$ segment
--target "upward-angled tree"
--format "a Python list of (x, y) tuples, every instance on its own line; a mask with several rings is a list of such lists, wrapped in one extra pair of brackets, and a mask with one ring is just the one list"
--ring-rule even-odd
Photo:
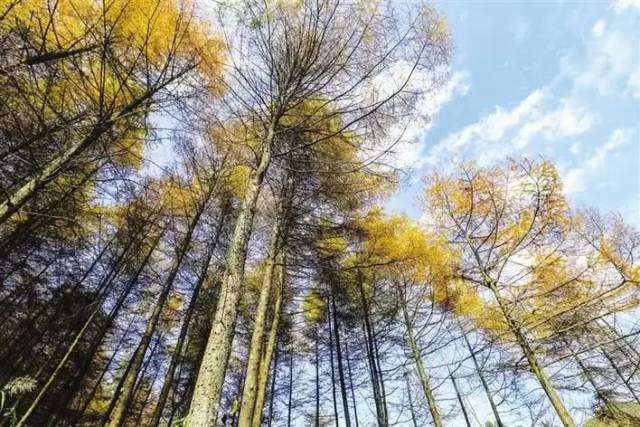
[(133, 167), (140, 165), (149, 115), (189, 73), (198, 74), (208, 82), (212, 93), (220, 93), (219, 75), (223, 48), (219, 40), (197, 22), (190, 5), (170, 0), (132, 1), (59, 0), (52, 2), (6, 0), (0, 4), (0, 32), (3, 38), (1, 83), (2, 93), (0, 106), (2, 151), (2, 198), (0, 202), (0, 226), (4, 224), (37, 195), (42, 195), (30, 210), (45, 209), (62, 196), (54, 189), (70, 183), (66, 176), (77, 177), (83, 173), (95, 174), (109, 163)]
[(439, 230), (446, 234), (461, 253), (460, 276), (463, 283), (483, 296), (482, 314), (476, 317), (478, 325), (490, 332), (500, 340), (513, 343), (527, 362), (527, 367), (538, 381), (563, 425), (572, 427), (575, 423), (552, 380), (544, 369), (543, 348), (548, 353), (555, 340), (574, 328), (580, 328), (616, 310), (623, 310), (635, 305), (638, 279), (632, 259), (621, 255), (602, 238), (599, 243), (584, 238), (582, 215), (570, 212), (561, 190), (561, 184), (555, 167), (546, 161), (531, 162), (526, 161), (489, 168), (464, 167), (454, 176), (435, 176), (426, 192), (431, 215)]
[[(220, 291), (222, 296), (216, 309), (209, 339), (200, 369), (187, 421), (190, 426), (212, 426), (216, 423), (219, 401), (232, 342), (247, 249), (259, 194), (270, 167), (278, 159), (283, 159), (291, 153), (304, 150), (336, 136), (349, 134), (367, 138), (368, 143), (380, 150), (381, 131), (391, 118), (403, 112), (415, 100), (416, 92), (405, 90), (416, 72), (431, 73), (447, 59), (448, 42), (442, 21), (428, 8), (418, 9), (418, 14), (402, 22), (382, 9), (325, 0), (298, 4), (289, 4), (282, 2), (248, 2), (239, 22), (235, 23), (234, 46), (228, 80), (231, 87), (227, 103), (242, 126), (247, 137), (243, 142), (255, 151), (256, 155), (227, 256), (226, 269)], [(407, 69), (393, 87), (380, 90), (380, 80), (389, 72), (391, 65), (400, 63)], [(309, 137), (291, 141), (284, 137), (292, 127)], [(315, 101), (310, 112), (296, 113), (307, 101)], [(343, 125), (331, 126), (338, 118)]]

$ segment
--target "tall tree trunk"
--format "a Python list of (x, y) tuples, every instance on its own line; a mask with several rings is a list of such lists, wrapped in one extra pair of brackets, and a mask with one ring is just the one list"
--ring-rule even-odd
[(316, 323), (315, 336), (315, 343), (314, 347), (315, 353), (315, 406), (314, 427), (320, 427), (320, 371), (319, 348), (320, 330), (319, 323)]
[(278, 361), (278, 340), (276, 336), (275, 352), (274, 355), (274, 362), (272, 376), (271, 380), (270, 395), (269, 411), (267, 427), (272, 427), (273, 413), (273, 409), (275, 398), (275, 387), (277, 375)]
[(387, 421), (384, 403), (381, 394), (382, 394), (379, 383), (380, 375), (378, 371), (378, 364), (375, 355), (375, 348), (373, 334), (373, 328), (371, 323), (369, 307), (364, 288), (364, 283), (361, 271), (358, 269), (357, 274), (358, 277), (357, 282), (359, 291), (361, 306), (363, 313), (363, 326), (365, 338), (365, 346), (369, 365), (375, 404), (376, 406), (376, 416), (378, 427), (387, 427)]
[[(162, 336), (158, 336), (151, 348), (149, 355), (145, 361), (136, 383), (132, 397), (132, 404), (135, 403), (141, 393), (144, 392), (145, 386), (144, 381), (150, 366), (151, 366), (157, 350), (162, 340)], [(159, 369), (156, 368), (152, 379), (141, 405), (140, 409), (135, 417), (134, 425), (139, 426), (140, 424), (140, 419), (146, 408), (146, 405), (158, 375)]]
[[(17, 422), (16, 427), (23, 427), (37, 406), (48, 391), (73, 353), (96, 316), (100, 312), (103, 300), (108, 295), (108, 289), (102, 289), (100, 298), (96, 303), (96, 307), (91, 314), (75, 337), (65, 354), (59, 362), (54, 370), (40, 390), (29, 407), (24, 413), (19, 421)], [(152, 246), (138, 271), (137, 270), (135, 276), (124, 291), (128, 294), (140, 273), (148, 261), (158, 242), (162, 233), (159, 233), (159, 236)], [(109, 274), (109, 284), (105, 287), (109, 287), (113, 284), (113, 279), (117, 273)], [(119, 307), (124, 298), (120, 298), (116, 307)], [(95, 350), (90, 354), (93, 356)]]
[(334, 347), (333, 333), (333, 329), (331, 325), (331, 310), (330, 306), (327, 306), (327, 316), (329, 320), (328, 324), (329, 338), (330, 361), (331, 375), (332, 396), (332, 400), (334, 412), (335, 427), (339, 427), (339, 416), (337, 402), (336, 382), (335, 377)]
[[(115, 360), (118, 353), (124, 344), (129, 334), (134, 323), (134, 319), (132, 317), (114, 349), (113, 350), (111, 355), (101, 369), (100, 374), (93, 384), (93, 386), (87, 396), (85, 396), (85, 402), (80, 401), (77, 406), (78, 408), (77, 413), (81, 415), (74, 417), (74, 421), (77, 425), (81, 417), (85, 412), (89, 404), (93, 399), (98, 390), (103, 378), (108, 372), (110, 367)], [(79, 391), (74, 389), (69, 391), (67, 398), (60, 403), (56, 412), (56, 416), (52, 417), (47, 427), (55, 427), (58, 423), (58, 414), (61, 409), (66, 407), (74, 402), (70, 399)]]
[(411, 385), (408, 372), (405, 371), (404, 373), (406, 390), (408, 398), (410, 411), (413, 427), (418, 427), (414, 405), (413, 398), (411, 390), (412, 385)]
[(461, 328), (462, 334), (467, 348), (470, 354), (477, 374), (480, 380), (481, 384), (489, 402), (496, 421), (497, 427), (504, 427), (504, 424), (501, 419), (497, 406), (494, 401), (492, 393), (490, 389), (477, 359), (476, 353), (471, 346), (466, 335), (466, 332)]
[(243, 281), (247, 248), (251, 232), (259, 194), (272, 157), (272, 146), (276, 124), (272, 122), (269, 127), (266, 139), (263, 143), (259, 164), (252, 174), (236, 222), (235, 228), (227, 254), (226, 267), (209, 336), (196, 381), (194, 392), (187, 418), (187, 426), (192, 427), (215, 427), (219, 409), (220, 398), (234, 334), (240, 293)]
[(342, 400), (346, 426), (351, 427), (347, 394), (344, 370), (342, 360), (341, 342), (340, 340), (339, 325), (333, 285), (331, 287), (331, 298), (333, 322), (333, 326), (335, 334), (335, 342), (339, 381), (340, 381), (341, 396)]
[(536, 354), (523, 333), (520, 327), (512, 316), (510, 311), (501, 295), (496, 282), (487, 271), (479, 253), (475, 248), (471, 242), (470, 246), (485, 285), (492, 293), (506, 322), (510, 332), (514, 335), (517, 344), (523, 353), (529, 364), (529, 368), (538, 381), (547, 396), (557, 415), (564, 427), (576, 427), (576, 424), (568, 411), (554, 386), (541, 367)]
[(53, 159), (40, 171), (27, 178), (25, 183), (8, 195), (7, 199), (0, 204), (0, 225), (4, 224), (8, 219), (28, 202), (43, 188), (68, 168), (69, 164), (82, 153), (96, 144), (99, 140), (115, 123), (132, 114), (145, 105), (157, 92), (185, 74), (188, 70), (186, 69), (155, 87), (151, 87), (116, 113), (100, 119), (86, 136), (72, 144), (57, 157)]
[(450, 374), (450, 378), (454, 388), (458, 402), (459, 402), (463, 415), (467, 427), (471, 427), (471, 423), (461, 394), (458, 388), (455, 377), (451, 371), (448, 373)]
[(597, 398), (605, 407), (609, 415), (615, 419), (617, 419), (617, 412), (615, 406), (611, 405), (611, 403), (607, 397), (602, 391), (598, 385), (590, 371), (584, 364), (579, 355), (572, 351), (569, 343), (565, 338), (561, 341), (563, 341), (571, 353), (573, 358), (576, 362), (579, 367), (587, 380), (594, 390), (596, 394)]
[(229, 207), (226, 203), (222, 208), (218, 223), (216, 227), (215, 235), (212, 243), (210, 244), (196, 284), (191, 297), (189, 305), (186, 311), (179, 335), (169, 364), (163, 385), (159, 394), (157, 403), (150, 424), (152, 426), (158, 426), (162, 417), (162, 414), (173, 383), (176, 369), (179, 363), (182, 351), (189, 327), (190, 321), (197, 303), (201, 288), (207, 277), (209, 266), (215, 250), (218, 245), (222, 230), (226, 219)]
[(347, 366), (349, 379), (349, 383), (354, 414), (354, 419), (356, 427), (359, 427), (359, 421), (358, 416), (357, 405), (355, 395), (355, 390), (353, 382), (353, 377), (350, 360), (349, 349), (348, 342), (345, 342), (345, 357), (347, 362)]
[(292, 407), (293, 385), (293, 352), (290, 348), (290, 354), (289, 375), (289, 379), (288, 402), (287, 425), (287, 427), (291, 427), (292, 415)]
[(602, 353), (613, 368), (617, 375), (623, 382), (636, 402), (640, 404), (640, 397), (636, 391), (634, 387), (629, 380), (620, 369), (615, 362), (615, 361), (605, 349), (601, 349)]
[(271, 239), (266, 259), (266, 263), (258, 303), (256, 310), (254, 324), (250, 342), (249, 353), (245, 373), (245, 378), (239, 415), (239, 424), (243, 426), (253, 426), (253, 418), (256, 405), (256, 396), (258, 392), (258, 388), (260, 364), (263, 351), (269, 303), (272, 293), (274, 278), (274, 270), (276, 266), (276, 259), (280, 252), (281, 234), (285, 218), (280, 211), (272, 228)]
[(145, 355), (155, 331), (161, 315), (165, 303), (173, 287), (173, 283), (185, 258), (190, 246), (193, 234), (198, 224), (201, 215), (205, 208), (212, 191), (212, 189), (210, 189), (206, 199), (198, 205), (193, 217), (188, 226), (187, 232), (182, 241), (176, 258), (155, 305), (144, 332), (140, 342), (133, 354), (130, 362), (121, 381), (122, 387), (116, 390), (112, 403), (113, 409), (110, 413), (106, 426), (111, 427), (119, 427), (123, 425), (131, 401), (136, 380)]
[(418, 374), (424, 395), (435, 426), (438, 427), (442, 427), (443, 423), (442, 418), (437, 407), (437, 404), (430, 385), (428, 376), (422, 359), (421, 354), (415, 335), (412, 322), (407, 311), (406, 302), (402, 301), (401, 303), (406, 331), (407, 339)]
[(279, 265), (275, 268), (277, 269), (276, 280), (277, 284), (273, 317), (267, 340), (267, 345), (260, 361), (260, 369), (252, 425), (254, 427), (260, 427), (262, 424), (262, 415), (268, 380), (269, 370), (277, 342), (282, 306), (282, 300), (286, 281), (285, 276), (284, 258), (282, 250), (277, 260)]
[(541, 367), (536, 354), (524, 335), (516, 322), (511, 315), (511, 313), (502, 298), (495, 282), (485, 273), (485, 280), (489, 288), (492, 292), (497, 302), (511, 333), (515, 336), (517, 342), (529, 364), (529, 368), (537, 379), (548, 398), (563, 426), (568, 427), (576, 427), (575, 423), (557, 391), (548, 377)]
[[(83, 379), (91, 367), (91, 363), (103, 339), (115, 321), (127, 298), (137, 283), (142, 272), (149, 262), (151, 257), (163, 236), (167, 228), (163, 228), (154, 239), (144, 258), (128, 281), (118, 297), (104, 323), (95, 338), (91, 348), (85, 357), (78, 372), (69, 380), (68, 384), (71, 383), (69, 389), (74, 391), (78, 390)], [(77, 413), (76, 421), (82, 417), (93, 397), (91, 394), (81, 406), (82, 410)], [(97, 389), (98, 383), (94, 392)]]

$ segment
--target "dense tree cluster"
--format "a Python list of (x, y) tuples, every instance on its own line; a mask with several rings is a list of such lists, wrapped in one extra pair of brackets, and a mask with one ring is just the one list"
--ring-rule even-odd
[(547, 161), (512, 160), (486, 168), (472, 164), (451, 165), (426, 177), (422, 221), (386, 212), (381, 206), (403, 177), (393, 158), (403, 147), (402, 125), (416, 118), (418, 103), (432, 95), (445, 80), (451, 45), (445, 21), (432, 6), (421, 3), (319, 0), (301, 1), (269, 0), (200, 3), (183, 0), (0, 0), (0, 426), (313, 426), (476, 425), (489, 418), (489, 425), (560, 425), (629, 426), (640, 424), (640, 323), (640, 233), (618, 217), (569, 207), (555, 166)]

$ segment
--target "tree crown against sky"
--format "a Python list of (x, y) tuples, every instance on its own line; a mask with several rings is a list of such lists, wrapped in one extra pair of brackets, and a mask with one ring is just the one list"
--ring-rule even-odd
[[(640, 294), (639, 235), (630, 216), (578, 205), (575, 190), (638, 130), (617, 128), (581, 170), (570, 170), (548, 150), (525, 151), (540, 141), (571, 141), (589, 130), (597, 120), (577, 106), (581, 81), (571, 72), (578, 59), (564, 59), (564, 79), (572, 79), (575, 92), (560, 100), (552, 113), (542, 110), (565, 86), (556, 82), (532, 93), (512, 109), (499, 108), (473, 125), (464, 122), (470, 110), (455, 100), (481, 84), (459, 68), (468, 54), (461, 23), (471, 14), (448, 4), (388, 1), (346, 1), (0, 0), (0, 318), (0, 425), (7, 426), (335, 426), (564, 425), (636, 425), (640, 397), (640, 356), (638, 306)], [(637, 54), (619, 48), (619, 62), (602, 55), (593, 67), (625, 81), (623, 97), (633, 97), (634, 77), (627, 65)], [(619, 1), (589, 29), (595, 41), (611, 40), (608, 23), (637, 10), (634, 2)], [(437, 132), (451, 108), (462, 112), (455, 125), (464, 129), (445, 136)], [(398, 202), (416, 192), (415, 177), (423, 178), (418, 203), (398, 213)], [(598, 96), (621, 87), (598, 80), (590, 68), (583, 78), (600, 82)], [(520, 24), (514, 41), (528, 36)], [(490, 44), (477, 32), (478, 44)]]

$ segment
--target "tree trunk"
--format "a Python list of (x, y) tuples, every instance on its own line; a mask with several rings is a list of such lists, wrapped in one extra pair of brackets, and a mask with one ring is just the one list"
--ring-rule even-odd
[(282, 252), (278, 258), (277, 275), (276, 301), (275, 302), (273, 317), (267, 341), (267, 346), (260, 362), (260, 369), (258, 385), (253, 417), (252, 427), (260, 427), (262, 424), (262, 411), (264, 404), (268, 379), (269, 370), (277, 341), (277, 337), (279, 329), (282, 306), (282, 301), (286, 276), (285, 273), (284, 260)]
[[(100, 298), (96, 303), (96, 307), (91, 314), (75, 337), (65, 354), (59, 362), (47, 381), (42, 387), (32, 403), (23, 415), (16, 425), (16, 427), (23, 427), (41, 400), (48, 391), (73, 353), (96, 316), (100, 312), (102, 301), (108, 293), (108, 289), (103, 289)], [(158, 237), (149, 251), (139, 270), (137, 271), (135, 276), (124, 291), (128, 293), (142, 269), (146, 264), (160, 238)], [(107, 277), (109, 277), (109, 283), (107, 287), (112, 286), (114, 276), (118, 273), (111, 271)], [(123, 298), (120, 298), (118, 303), (123, 302)], [(95, 348), (91, 355), (92, 357), (95, 352)], [(117, 304), (116, 307), (118, 307), (122, 304)], [(159, 236), (163, 234), (159, 232)]]
[(567, 347), (567, 349), (571, 352), (574, 359), (583, 373), (585, 377), (594, 390), (599, 401), (600, 400), (605, 407), (609, 415), (615, 420), (617, 419), (617, 413), (614, 407), (604, 393), (600, 389), (595, 380), (588, 369), (577, 354), (571, 350), (568, 340), (563, 339), (563, 341)]
[(332, 313), (333, 319), (333, 325), (335, 333), (336, 354), (337, 360), (339, 381), (340, 381), (341, 396), (343, 404), (343, 408), (345, 419), (345, 423), (347, 427), (351, 427), (347, 394), (344, 370), (342, 360), (342, 355), (337, 311), (336, 307), (335, 298), (332, 285), (331, 294)]
[(409, 407), (412, 421), (413, 427), (418, 427), (416, 416), (411, 389), (412, 385), (410, 383), (408, 372), (405, 371), (404, 375), (407, 394), (408, 395)]
[(0, 226), (35, 196), (45, 186), (68, 168), (69, 163), (88, 148), (96, 144), (101, 136), (107, 132), (117, 121), (130, 115), (145, 104), (160, 90), (188, 71), (186, 69), (155, 87), (151, 88), (122, 108), (119, 112), (108, 117), (101, 118), (93, 127), (88, 135), (73, 144), (57, 157), (49, 162), (40, 172), (35, 173), (21, 186), (7, 197), (0, 205)]
[[(122, 386), (116, 393), (113, 398), (114, 404), (106, 425), (108, 427), (119, 427), (123, 425), (130, 405), (136, 380), (146, 352), (148, 348), (160, 318), (165, 303), (173, 287), (173, 283), (176, 277), (190, 246), (193, 234), (208, 200), (208, 196), (205, 201), (198, 205), (197, 209), (188, 227), (187, 232), (180, 246), (179, 251), (169, 274), (164, 284), (147, 324), (141, 340), (136, 349), (126, 370), (123, 378), (121, 382)], [(208, 195), (210, 196), (211, 190)]]
[(442, 418), (437, 407), (437, 404), (430, 385), (429, 380), (421, 355), (421, 353), (416, 340), (412, 322), (411, 321), (406, 307), (406, 303), (403, 300), (401, 303), (407, 335), (407, 339), (418, 374), (424, 395), (427, 401), (428, 407), (432, 417), (435, 427), (442, 427), (443, 423)]
[(275, 387), (277, 375), (278, 361), (278, 342), (276, 336), (274, 363), (271, 381), (270, 396), (269, 412), (268, 421), (268, 427), (272, 427), (273, 413), (273, 407), (275, 399)]
[(623, 382), (637, 403), (640, 403), (640, 398), (628, 378), (626, 378), (624, 374), (617, 365), (614, 360), (608, 352), (604, 349), (601, 350), (603, 354), (609, 363), (613, 368), (618, 376)]
[(529, 344), (526, 338), (513, 318), (512, 318), (509, 310), (502, 298), (495, 283), (489, 279), (486, 283), (492, 292), (499, 306), (511, 333), (515, 336), (517, 342), (529, 364), (530, 370), (534, 374), (555, 410), (563, 426), (568, 427), (577, 427), (569, 412), (563, 403), (557, 391), (550, 380), (544, 372), (539, 363), (536, 353)]
[(378, 370), (378, 366), (375, 355), (375, 348), (373, 340), (373, 328), (370, 319), (370, 313), (367, 298), (365, 294), (363, 279), (361, 272), (357, 271), (358, 278), (357, 282), (359, 291), (361, 306), (363, 313), (363, 326), (365, 338), (365, 344), (368, 360), (376, 410), (376, 416), (378, 427), (386, 427), (388, 423), (386, 417), (385, 406), (382, 399), (379, 381), (380, 377)]
[(512, 316), (509, 309), (502, 298), (496, 283), (486, 270), (479, 253), (471, 243), (471, 248), (478, 267), (485, 285), (492, 293), (508, 326), (510, 332), (514, 335), (517, 344), (520, 348), (528, 362), (531, 371), (537, 379), (548, 398), (562, 424), (566, 427), (576, 427), (575, 423), (561, 399), (557, 391), (548, 377), (547, 377), (539, 363), (537, 356), (535, 352), (524, 335), (520, 327)]
[(290, 356), (289, 375), (289, 379), (288, 402), (287, 425), (287, 427), (291, 427), (292, 415), (292, 406), (293, 384), (293, 353), (291, 348), (290, 351)]
[(479, 378), (484, 391), (490, 404), (490, 406), (494, 415), (497, 427), (505, 427), (502, 421), (496, 404), (493, 398), (492, 393), (488, 385), (478, 361), (475, 352), (472, 348), (470, 344), (466, 335), (466, 331), (462, 330), (462, 335), (468, 350), (470, 354), (475, 368)]
[(249, 426), (253, 425), (253, 421), (254, 411), (256, 407), (256, 397), (258, 390), (259, 375), (261, 359), (263, 352), (265, 333), (269, 304), (273, 286), (274, 276), (274, 270), (276, 267), (276, 259), (279, 254), (284, 217), (281, 212), (275, 223), (271, 235), (271, 240), (268, 251), (263, 279), (251, 337), (249, 352), (245, 373), (245, 380), (243, 390), (239, 415), (239, 425), (245, 426)]
[(314, 427), (320, 427), (320, 372), (319, 347), (320, 331), (319, 324), (316, 322), (315, 339), (315, 387), (316, 391), (315, 396), (315, 408)]
[(348, 375), (353, 408), (354, 412), (354, 419), (356, 427), (359, 427), (359, 423), (358, 414), (354, 386), (353, 381), (353, 377), (350, 360), (349, 349), (348, 342), (345, 342), (345, 356), (347, 363)]
[(202, 268), (185, 314), (182, 326), (170, 361), (162, 388), (160, 392), (150, 425), (155, 426), (159, 425), (166, 402), (171, 388), (173, 384), (175, 372), (180, 360), (183, 345), (186, 339), (190, 321), (196, 306), (201, 288), (206, 279), (210, 263), (214, 253), (215, 248), (217, 247), (227, 214), (228, 206), (223, 206), (219, 221), (217, 225), (213, 242), (208, 249)]
[(339, 427), (339, 416), (337, 404), (337, 398), (336, 387), (335, 374), (334, 353), (333, 332), (331, 324), (331, 310), (329, 306), (327, 306), (327, 316), (329, 320), (328, 324), (329, 338), (330, 362), (331, 374), (332, 396), (332, 400), (334, 412), (335, 427)]
[(453, 373), (449, 372), (451, 381), (453, 385), (456, 395), (462, 411), (467, 427), (471, 427), (471, 425), (469, 417), (462, 397), (459, 390), (454, 376)]
[(268, 168), (271, 161), (275, 122), (271, 122), (266, 139), (263, 143), (260, 161), (249, 182), (236, 223), (234, 233), (227, 254), (226, 267), (213, 320), (211, 329), (196, 381), (194, 392), (186, 422), (189, 427), (215, 427), (219, 409), (220, 398), (234, 334), (239, 300), (244, 274), (244, 268), (248, 243), (256, 210), (258, 197)]

